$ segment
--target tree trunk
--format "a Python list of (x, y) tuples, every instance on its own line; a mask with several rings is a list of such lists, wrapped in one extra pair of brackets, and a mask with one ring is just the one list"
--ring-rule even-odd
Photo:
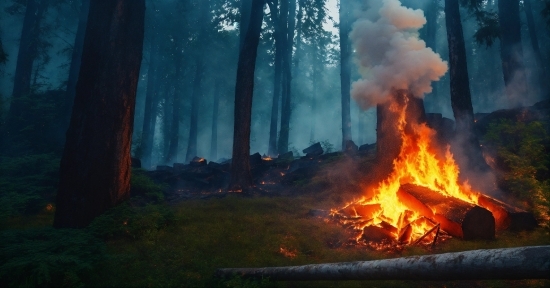
[(7, 132), (8, 139), (16, 135), (23, 127), (18, 123), (22, 123), (19, 119), (25, 108), (23, 98), (27, 96), (31, 93), (31, 80), (34, 60), (38, 57), (38, 46), (40, 34), (40, 27), (43, 16), (48, 7), (49, 0), (28, 0), (26, 9), (21, 35), (14, 77), (14, 83), (10, 106), (6, 121)]
[(478, 140), (474, 133), (473, 128), (474, 121), (472, 104), (467, 66), (466, 52), (459, 9), (459, 0), (445, 0), (445, 6), (446, 24), (449, 53), (450, 83), (451, 103), (456, 125), (455, 131), (457, 136), (455, 139), (459, 142), (454, 146), (463, 150), (463, 155), (467, 156), (467, 163), (463, 163), (474, 170), (485, 170), (487, 167), (482, 155)]
[(286, 32), (285, 34), (284, 53), (285, 53), (283, 61), (283, 74), (281, 108), (281, 126), (279, 138), (278, 149), (279, 155), (288, 152), (289, 135), (290, 129), (291, 105), (291, 82), (292, 78), (291, 71), (292, 57), (295, 28), (296, 6), (296, 0), (284, 0), (281, 2), (288, 6), (283, 9), (283, 4), (281, 4), (281, 13), (288, 12), (285, 18), (281, 17), (281, 21), (285, 23)]
[[(153, 23), (149, 54), (149, 60), (147, 86), (145, 100), (141, 142), (141, 147), (142, 153), (141, 157), (142, 165), (145, 169), (150, 169), (152, 164), (151, 162), (154, 139), (154, 124), (156, 120), (156, 108), (155, 104), (158, 92), (157, 81), (158, 76), (159, 46), (156, 40), (157, 32), (155, 28), (155, 24)], [(154, 23), (156, 19), (152, 19)]]
[(243, 49), (242, 48), (244, 44), (246, 31), (248, 30), (248, 27), (250, 19), (251, 8), (252, 4), (251, 0), (241, 0), (240, 26), (239, 28), (240, 32), (239, 39), (239, 49)]
[[(191, 103), (190, 127), (189, 132), (188, 145), (186, 155), (186, 162), (190, 162), (193, 158), (197, 156), (198, 118), (198, 112), (200, 105), (200, 100), (203, 96), (202, 90), (202, 79), (204, 75), (204, 55), (202, 52), (196, 59), (196, 71), (194, 79)], [(199, 41), (203, 41), (203, 45), (207, 45), (204, 42), (207, 37), (208, 30), (206, 29), (208, 21), (209, 9), (210, 0), (202, 0), (200, 6), (200, 14), (199, 21), (201, 26), (198, 37), (199, 37)]]
[(268, 149), (268, 154), (275, 157), (278, 153), (277, 142), (279, 115), (279, 102), (281, 91), (282, 69), (284, 54), (284, 34), (285, 28), (281, 19), (282, 12), (278, 13), (277, 5), (270, 4), (273, 2), (269, 2), (273, 22), (278, 24), (274, 31), (275, 42), (274, 76), (274, 83), (271, 116)]
[(523, 52), (521, 38), (521, 26), (519, 14), (519, 0), (498, 0), (498, 13), (500, 28), (501, 58), (504, 80), (507, 89), (506, 93), (510, 108), (520, 104), (520, 98), (527, 94), (527, 89), (526, 76), (523, 64)]
[(163, 154), (162, 158), (163, 162), (168, 162), (168, 158), (171, 136), (172, 131), (173, 108), (173, 104), (171, 101), (173, 97), (170, 93), (172, 92), (173, 84), (168, 81), (165, 85), (163, 99), (164, 97), (163, 110), (163, 120), (162, 124), (163, 142), (163, 148), (162, 150)]
[(81, 63), (82, 52), (84, 43), (84, 38), (90, 3), (90, 0), (82, 0), (80, 11), (79, 20), (73, 48), (69, 72), (69, 76), (68, 80), (64, 106), (63, 109), (62, 122), (63, 128), (61, 129), (65, 132), (68, 127), (70, 121), (72, 108), (76, 92), (76, 84)]
[(351, 18), (350, 8), (348, 7), (349, 3), (345, 1), (341, 1), (339, 14), (340, 22), (339, 30), (340, 38), (340, 70), (341, 92), (342, 125), (342, 150), (344, 150), (346, 141), (352, 140), (351, 127), (350, 102), (351, 76), (351, 68), (350, 64), (351, 48), (349, 37), (349, 34), (351, 30)]
[(229, 191), (240, 192), (246, 192), (252, 185), (252, 179), (250, 171), (249, 155), (250, 151), (250, 138), (251, 122), (252, 102), (254, 86), (254, 78), (257, 53), (263, 18), (263, 7), (266, 0), (253, 0), (249, 27), (246, 33), (245, 42), (239, 54), (235, 92), (234, 127), (233, 149), (232, 153), (231, 176)]
[(136, 92), (142, 56), (144, 29), (145, 0), (118, 0), (116, 1), (92, 1), (85, 35), (82, 62), (76, 88), (76, 95), (65, 147), (60, 166), (60, 181), (56, 201), (54, 228), (78, 228), (87, 226), (93, 219), (108, 209), (129, 198), (130, 178), (130, 155)]
[(193, 158), (197, 156), (197, 145), (198, 123), (198, 118), (199, 100), (202, 96), (201, 85), (203, 74), (203, 62), (202, 57), (198, 57), (196, 61), (196, 67), (194, 80), (193, 85), (191, 104), (190, 127), (189, 132), (188, 145), (186, 155), (186, 162), (190, 162)]
[(175, 46), (177, 50), (175, 54), (177, 58), (175, 65), (175, 89), (172, 101), (173, 101), (172, 124), (172, 131), (170, 141), (170, 145), (167, 157), (167, 164), (177, 162), (177, 158), (179, 141), (179, 135), (180, 123), (182, 100), (182, 89), (181, 76), (183, 57), (178, 51), (181, 51), (181, 39), (178, 37), (176, 37), (176, 41), (177, 41)]
[(219, 106), (221, 89), (220, 88), (220, 82), (216, 81), (214, 94), (214, 98), (213, 107), (211, 135), (211, 149), (210, 158), (213, 162), (217, 159), (217, 149), (218, 143), (217, 145), (218, 127), (218, 120)]
[[(536, 59), (535, 63), (538, 67), (539, 79), (539, 84), (542, 89), (543, 96), (550, 96), (548, 93), (550, 93), (550, 86), (547, 80), (548, 78), (547, 76), (548, 74), (545, 68), (544, 63), (540, 49), (534, 21), (532, 9), (531, 0), (524, 0), (524, 6), (527, 21), (527, 25), (529, 33), (531, 45)], [(550, 98), (550, 97), (546, 97), (546, 99)]]
[(378, 260), (321, 264), (314, 264), (299, 266), (254, 268), (233, 268), (217, 269), (216, 276), (227, 278), (237, 275), (248, 278), (262, 278), (276, 281), (341, 280), (437, 280), (441, 281), (460, 280), (507, 279), (549, 279), (550, 259), (550, 246), (530, 246), (514, 248), (485, 249), (448, 253)]

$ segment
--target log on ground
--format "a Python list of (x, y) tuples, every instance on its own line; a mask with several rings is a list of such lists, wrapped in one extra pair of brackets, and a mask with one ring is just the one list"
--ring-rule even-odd
[(401, 202), (410, 209), (418, 212), (423, 216), (432, 219), (441, 225), (441, 229), (453, 236), (467, 240), (482, 239), (494, 239), (495, 235), (495, 220), (491, 212), (486, 209), (453, 197), (449, 197), (425, 187), (410, 184), (406, 184), (401, 186), (397, 194)]
[(449, 253), (379, 260), (305, 265), (301, 266), (250, 268), (225, 268), (216, 270), (216, 277), (227, 278), (237, 275), (247, 278), (268, 278), (272, 280), (291, 280), (298, 281), (321, 280), (472, 280), (495, 279), (550, 279), (550, 246), (531, 246), (526, 247), (495, 249), (486, 249)]
[(507, 204), (485, 195), (480, 195), (478, 202), (479, 205), (491, 211), (495, 219), (496, 229), (499, 230), (505, 230), (507, 229), (512, 231), (533, 230), (538, 224), (533, 214)]

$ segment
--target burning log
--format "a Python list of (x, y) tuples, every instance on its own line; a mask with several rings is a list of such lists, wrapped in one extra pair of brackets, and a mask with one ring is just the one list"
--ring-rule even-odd
[(410, 209), (417, 212), (421, 215), (440, 223), (441, 229), (453, 236), (468, 240), (479, 239), (494, 239), (495, 235), (495, 220), (491, 212), (481, 207), (466, 202), (453, 197), (449, 197), (427, 188), (410, 184), (406, 184), (401, 186), (397, 194), (401, 202)]
[(508, 229), (513, 231), (528, 230), (532, 230), (537, 226), (537, 222), (533, 214), (515, 207), (509, 205), (484, 195), (481, 195), (478, 200), (478, 204), (492, 212), (494, 217), (497, 230), (503, 230)]
[(236, 274), (243, 277), (254, 278), (268, 277), (272, 280), (293, 280), (297, 281), (316, 280), (471, 280), (494, 279), (550, 279), (550, 246), (532, 246), (526, 247), (495, 249), (487, 249), (450, 253), (379, 260), (305, 265), (300, 266), (254, 268), (229, 268), (219, 269), (215, 272), (218, 277), (229, 278)]

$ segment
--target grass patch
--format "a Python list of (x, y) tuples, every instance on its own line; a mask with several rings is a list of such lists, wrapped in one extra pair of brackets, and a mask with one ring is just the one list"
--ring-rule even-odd
[[(99, 269), (90, 283), (101, 286), (131, 286), (268, 287), (318, 287), (322, 286), (339, 287), (362, 287), (366, 286), (399, 287), (421, 286), (432, 287), (457, 287), (465, 285), (464, 281), (439, 282), (395, 281), (329, 281), (295, 282), (249, 281), (238, 277), (225, 281), (214, 278), (215, 269), (226, 267), (256, 267), (298, 265), (320, 263), (370, 260), (431, 253), (420, 248), (408, 248), (398, 255), (371, 251), (364, 248), (342, 246), (334, 248), (334, 242), (348, 237), (343, 228), (332, 223), (325, 223), (321, 219), (305, 217), (309, 209), (330, 207), (330, 196), (323, 202), (318, 202), (319, 195), (307, 195), (298, 197), (246, 198), (235, 195), (221, 199), (199, 200), (183, 202), (173, 207), (175, 223), (157, 231), (153, 237), (144, 237), (136, 240), (116, 239), (108, 242), (108, 251), (112, 259)], [(499, 234), (496, 241), (469, 241), (453, 240), (437, 248), (436, 253), (462, 251), (474, 249), (550, 244), (550, 238), (546, 230), (541, 229), (517, 234), (505, 233)], [(548, 285), (549, 281), (469, 281), (466, 286)]]

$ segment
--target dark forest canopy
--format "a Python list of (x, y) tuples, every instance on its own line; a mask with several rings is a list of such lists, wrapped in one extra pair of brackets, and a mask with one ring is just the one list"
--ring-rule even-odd
[[(247, 5), (252, 1), (190, 0), (147, 0), (145, 20), (145, 36), (135, 112), (132, 155), (142, 159), (146, 168), (177, 162), (187, 162), (197, 156), (220, 162), (231, 157), (233, 142), (235, 84), (242, 26), (246, 26)], [(374, 108), (363, 112), (352, 98), (348, 109), (341, 83), (356, 82), (360, 77), (351, 40), (341, 39), (341, 32), (346, 37), (363, 10), (381, 0), (347, 0), (341, 10), (337, 0), (293, 0), (289, 1), (266, 1), (256, 65), (249, 152), (276, 155), (290, 150), (296, 155), (312, 143), (321, 142), (325, 147), (340, 151), (343, 140), (351, 138), (357, 145), (375, 142), (376, 113)], [(61, 152), (74, 95), (66, 87), (74, 87), (74, 69), (81, 43), (87, 1), (69, 0), (7, 0), (0, 3), (0, 111), (3, 147), (9, 153), (32, 150)], [(473, 113), (487, 112), (519, 105), (531, 105), (547, 97), (550, 65), (550, 1), (504, 0), (496, 1), (460, 0), (460, 15)], [(450, 60), (447, 36), (445, 6), (448, 1), (428, 0), (418, 1), (402, 0), (404, 6), (422, 10), (428, 22), (419, 32), (420, 38), (446, 61)], [(454, 118), (451, 102), (450, 78), (448, 72), (441, 80), (432, 84), (434, 90), (423, 99), (426, 112), (442, 113), (445, 117)], [(342, 67), (350, 66), (350, 80), (341, 80)], [(351, 56), (341, 54), (340, 47), (351, 43)]]

